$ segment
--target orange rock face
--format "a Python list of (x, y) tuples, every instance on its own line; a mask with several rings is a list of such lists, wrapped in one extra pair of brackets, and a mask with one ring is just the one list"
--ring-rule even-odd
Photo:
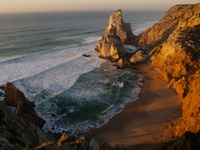
[(37, 115), (34, 109), (34, 104), (27, 100), (23, 93), (12, 84), (8, 82), (6, 85), (5, 92), (5, 97), (3, 101), (6, 105), (13, 106), (16, 108), (16, 115), (20, 116), (20, 117), (25, 119), (36, 125), (38, 127), (42, 128), (45, 122), (44, 120)]
[(157, 45), (160, 44), (166, 40), (172, 32), (176, 29), (178, 24), (182, 17), (187, 12), (191, 9), (191, 5), (175, 5), (175, 6), (168, 10), (161, 20), (150, 28), (147, 29), (143, 32), (137, 37), (137, 42), (139, 46), (148, 46), (144, 48), (152, 48)]
[[(178, 94), (182, 105), (182, 118), (176, 121), (175, 126), (175, 135), (180, 136), (187, 131), (197, 132), (200, 128), (200, 4), (193, 5), (178, 5), (169, 10), (163, 19), (151, 28), (141, 34), (144, 36), (147, 34), (146, 40), (145, 38), (141, 38), (139, 44), (155, 44), (152, 40), (159, 41), (161, 43), (152, 50), (150, 54), (153, 68), (156, 68), (166, 82), (168, 82), (170, 87), (174, 88)], [(172, 31), (168, 36), (166, 40), (162, 42), (160, 41), (163, 41), (159, 38), (165, 36), (166, 29), (162, 31), (160, 31), (163, 27), (158, 28), (157, 26), (165, 26), (165, 21), (167, 18), (167, 16), (171, 16), (171, 21), (174, 25), (170, 24), (171, 28), (166, 30)], [(155, 34), (161, 35), (164, 34), (163, 36), (153, 37), (148, 37), (152, 35), (151, 31), (151, 30), (155, 29)], [(168, 18), (168, 22), (170, 22), (170, 18)], [(179, 15), (182, 14), (183, 16)]]

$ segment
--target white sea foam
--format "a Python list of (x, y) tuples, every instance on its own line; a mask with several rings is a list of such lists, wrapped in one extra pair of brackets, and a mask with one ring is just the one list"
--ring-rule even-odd
[(124, 47), (127, 53), (133, 53), (137, 51), (138, 49), (139, 48), (134, 46), (128, 45), (124, 45)]
[(96, 42), (101, 39), (100, 38), (99, 36), (95, 36), (93, 37), (89, 37), (85, 38), (83, 43), (89, 43)]
[[(63, 93), (61, 97), (56, 100), (55, 99), (51, 99), (47, 106), (45, 101), (39, 108), (42, 109), (41, 114), (47, 122), (44, 127), (44, 130), (48, 131), (50, 130), (53, 132), (71, 131), (71, 132), (75, 133), (76, 129), (78, 129), (82, 131), (86, 131), (90, 128), (99, 127), (103, 125), (109, 121), (113, 116), (122, 111), (126, 104), (137, 99), (140, 91), (140, 80), (142, 79), (135, 76), (127, 70), (122, 70), (124, 71), (114, 69), (114, 72), (106, 71), (101, 74), (101, 71), (94, 71), (84, 75), (80, 79), (73, 87)], [(56, 103), (58, 102), (62, 103), (62, 106), (66, 105), (64, 113), (67, 114), (64, 118), (60, 117), (60, 111), (57, 108)], [(74, 117), (76, 123), (70, 123), (71, 113), (73, 118), (74, 114), (81, 116), (86, 119), (79, 122)], [(87, 111), (91, 109), (97, 119), (93, 120), (90, 118), (90, 114), (87, 114)], [(56, 118), (49, 117), (49, 113), (53, 113)], [(130, 84), (134, 85), (133, 88), (127, 87), (127, 81), (129, 85)], [(105, 108), (98, 112), (99, 106)], [(128, 88), (130, 91), (125, 94), (125, 91), (127, 92)], [(121, 79), (123, 81), (116, 82)], [(93, 112), (93, 109), (97, 110)], [(110, 67), (111, 69), (114, 67)], [(80, 111), (83, 109), (84, 111)], [(126, 94), (123, 96), (121, 95)]]
[[(112, 104), (106, 109), (101, 112), (98, 117), (98, 120), (94, 121), (87, 119), (89, 120), (81, 121), (80, 123), (72, 124), (68, 123), (68, 122), (63, 120), (63, 125), (56, 126), (55, 124), (59, 121), (60, 123), (60, 119), (62, 119), (63, 115), (61, 118), (60, 116), (56, 119), (46, 119), (47, 122), (46, 123), (43, 128), (46, 131), (52, 130), (50, 131), (59, 133), (65, 131), (69, 131), (73, 133), (71, 134), (77, 134), (77, 129), (80, 131), (84, 132), (84, 131), (86, 132), (91, 129), (94, 128), (98, 128), (104, 125), (105, 124), (112, 118), (117, 114), (120, 113), (129, 102), (134, 101), (138, 99), (139, 91), (140, 93), (140, 88), (139, 83), (140, 85), (140, 80), (137, 80), (135, 83), (136, 87), (132, 90), (132, 99), (127, 98), (119, 105)], [(73, 113), (76, 111), (76, 107), (72, 107), (70, 111)], [(98, 103), (98, 102), (99, 101), (95, 102)], [(54, 127), (53, 129), (51, 128)]]
[[(1, 78), (0, 79), (0, 85), (4, 85), (7, 81), (12, 82), (32, 100), (36, 94), (45, 90), (47, 92), (52, 96), (61, 92), (69, 88), (74, 84), (81, 74), (88, 72), (99, 66), (104, 60), (98, 58), (98, 54), (93, 50), (95, 44), (91, 43), (92, 44), (87, 44), (79, 46), (74, 46), (46, 51), (34, 53), (35, 54), (29, 54), (11, 59), (7, 61), (1, 62), (0, 63), (1, 72), (0, 73)], [(91, 57), (87, 58), (81, 56), (86, 53), (90, 53)]]
[(14, 59), (21, 57), (26, 55), (27, 54), (23, 55), (17, 55), (10, 57), (1, 57), (0, 55), (0, 62), (2, 62)]

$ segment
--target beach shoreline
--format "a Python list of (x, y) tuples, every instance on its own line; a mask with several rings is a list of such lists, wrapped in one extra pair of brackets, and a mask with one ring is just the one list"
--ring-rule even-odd
[(159, 79), (155, 70), (150, 69), (148, 65), (144, 64), (137, 65), (138, 70), (136, 71), (143, 75), (141, 90), (139, 94), (138, 100), (129, 103), (120, 113), (115, 115), (113, 118), (108, 121), (108, 123), (97, 129), (92, 130), (90, 134), (96, 137), (99, 141), (106, 142), (113, 146), (116, 145), (123, 145), (127, 146), (136, 144), (152, 142), (163, 142), (164, 138), (160, 139), (162, 132), (160, 128), (168, 122), (181, 116), (181, 106), (178, 100), (178, 95), (167, 87), (167, 83)]

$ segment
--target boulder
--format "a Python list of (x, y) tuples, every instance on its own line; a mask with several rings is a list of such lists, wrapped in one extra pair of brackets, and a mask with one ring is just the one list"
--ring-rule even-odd
[(44, 120), (37, 115), (34, 109), (35, 104), (27, 100), (24, 94), (12, 84), (8, 82), (7, 83), (5, 89), (5, 96), (3, 101), (6, 105), (10, 106), (14, 106), (16, 109), (16, 115), (17, 115), (22, 118), (29, 121), (38, 127), (42, 128), (45, 122)]
[(124, 65), (122, 58), (118, 60), (117, 65), (117, 69), (123, 69)]
[(63, 133), (59, 140), (58, 139), (57, 145), (60, 146), (64, 145), (69, 139), (69, 137), (67, 133)]
[(129, 61), (131, 61), (129, 62), (135, 64), (142, 61), (143, 61), (144, 57), (143, 55), (143, 51), (140, 50), (138, 51), (131, 57)]

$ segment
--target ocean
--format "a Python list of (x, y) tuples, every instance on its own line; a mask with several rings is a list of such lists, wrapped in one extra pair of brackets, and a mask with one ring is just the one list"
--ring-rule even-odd
[[(69, 131), (73, 133), (77, 130), (86, 131), (92, 128), (100, 127), (110, 120), (114, 115), (118, 113), (130, 102), (137, 100), (141, 84), (141, 74), (133, 73), (130, 69), (119, 70), (108, 61), (98, 57), (98, 53), (94, 50), (96, 42), (100, 39), (108, 22), (109, 17), (113, 11), (85, 11), (83, 12), (52, 12), (30, 13), (0, 14), (0, 86), (5, 85), (7, 81), (12, 83), (21, 90), (30, 101), (34, 101), (36, 105), (35, 110), (46, 122), (43, 128), (46, 131), (58, 132)], [(137, 35), (161, 19), (165, 11), (123, 11), (123, 17), (125, 22), (131, 22), (133, 33)], [(91, 57), (83, 57), (83, 54), (91, 55)]]

